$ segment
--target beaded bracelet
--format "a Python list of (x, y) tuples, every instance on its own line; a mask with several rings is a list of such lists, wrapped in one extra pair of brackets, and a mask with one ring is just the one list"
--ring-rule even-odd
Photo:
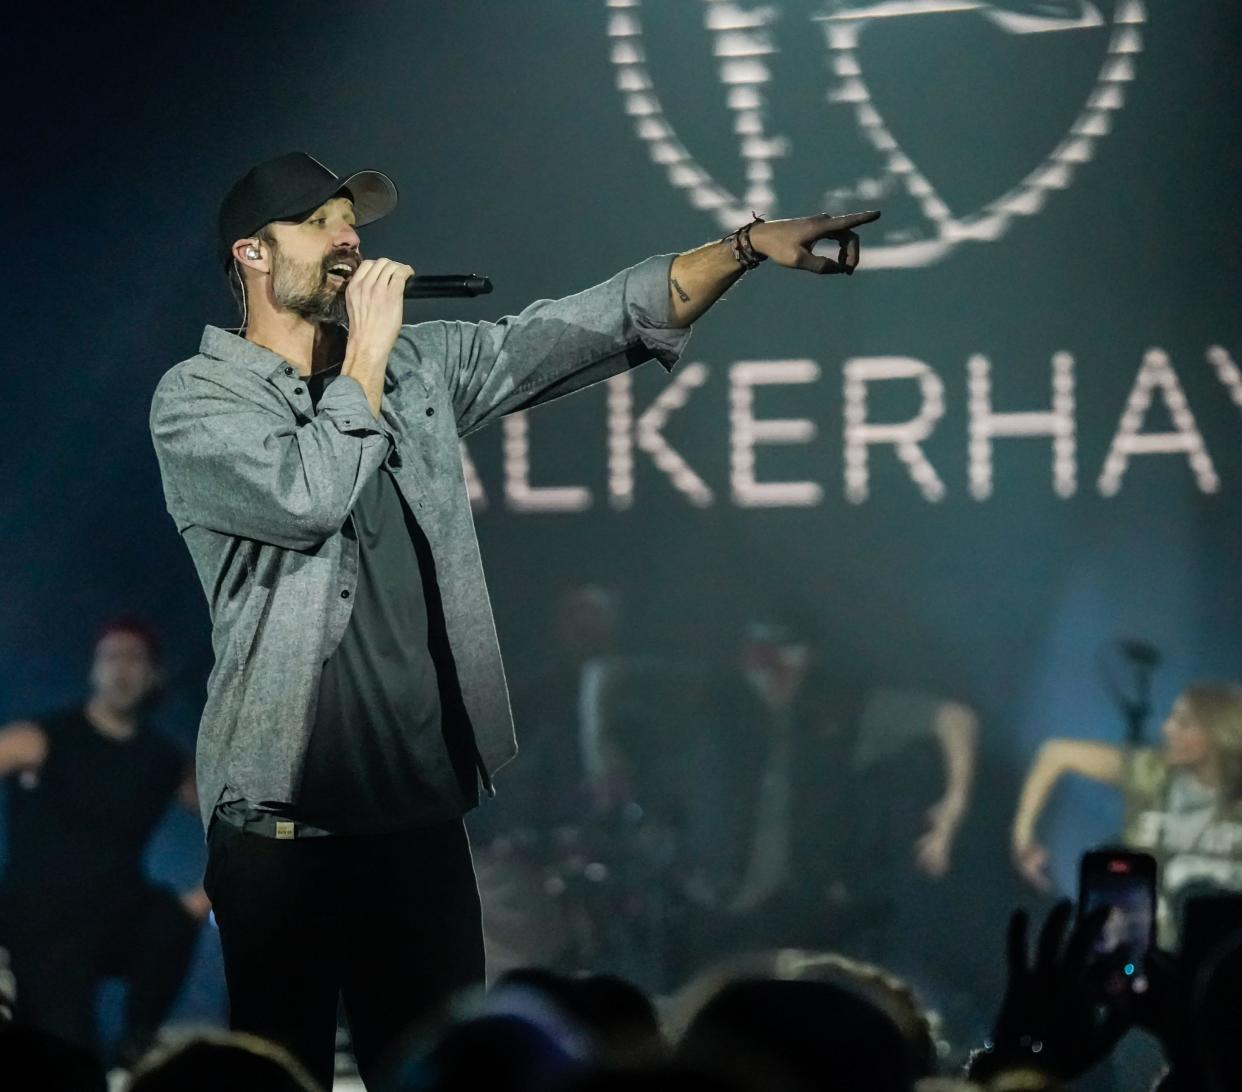
[(767, 256), (755, 251), (750, 239), (750, 230), (756, 224), (765, 222), (763, 218), (752, 210), (753, 220), (749, 223), (722, 237), (721, 242), (729, 242), (735, 260), (746, 270), (752, 269), (766, 260)]

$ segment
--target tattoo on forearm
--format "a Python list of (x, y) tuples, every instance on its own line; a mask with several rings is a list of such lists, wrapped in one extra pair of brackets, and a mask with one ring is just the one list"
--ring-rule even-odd
[(672, 287), (677, 294), (682, 303), (686, 303), (690, 301), (690, 296), (682, 287), (674, 277), (670, 281)]

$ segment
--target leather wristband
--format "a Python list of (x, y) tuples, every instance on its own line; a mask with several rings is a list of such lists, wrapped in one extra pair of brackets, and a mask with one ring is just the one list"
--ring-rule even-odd
[(750, 239), (750, 230), (755, 224), (765, 222), (758, 214), (754, 214), (754, 220), (721, 238), (721, 242), (729, 242), (735, 260), (746, 270), (752, 269), (767, 259), (766, 255), (760, 254), (754, 249)]

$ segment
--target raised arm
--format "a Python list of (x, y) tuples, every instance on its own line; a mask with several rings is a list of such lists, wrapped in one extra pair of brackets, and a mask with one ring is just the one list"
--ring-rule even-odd
[(655, 359), (671, 371), (691, 333), (671, 325), (668, 296), (672, 255), (657, 255), (619, 272), (602, 283), (564, 298), (537, 300), (517, 314), (478, 323), (433, 321), (403, 326), (397, 342), (418, 370), (442, 369), (454, 410), (459, 435), (466, 435), (504, 415), (541, 405)]
[[(852, 273), (859, 262), (859, 240), (853, 229), (880, 218), (878, 210), (839, 216), (824, 215), (756, 223), (749, 228), (749, 241), (757, 256), (771, 259), (775, 264), (818, 274)], [(678, 255), (670, 270), (669, 285), (672, 325), (685, 328), (695, 321), (722, 296), (725, 291), (739, 279), (744, 269), (735, 256), (730, 242), (718, 241)], [(838, 259), (812, 253), (813, 244), (827, 238), (838, 243)]]
[[(490, 323), (427, 322), (403, 326), (398, 337), (414, 358), (415, 368), (442, 367), (456, 413), (458, 432), (462, 437), (506, 414), (526, 410), (610, 378), (653, 358), (670, 370), (685, 347), (691, 325), (743, 272), (729, 243), (716, 242), (682, 254), (654, 256), (589, 289), (560, 299), (536, 301), (519, 313)], [(839, 217), (820, 216), (756, 224), (749, 234), (755, 253), (787, 266), (817, 273), (852, 272), (858, 261), (858, 239), (851, 228), (878, 218), (878, 211)], [(810, 246), (825, 237), (838, 241), (838, 261), (811, 253)]]
[(1015, 865), (1024, 878), (1041, 890), (1047, 890), (1051, 885), (1047, 875), (1048, 853), (1035, 839), (1035, 828), (1046, 803), (1059, 780), (1065, 773), (1074, 773), (1104, 784), (1120, 786), (1123, 770), (1123, 752), (1115, 746), (1073, 739), (1051, 739), (1042, 745), (1022, 787), (1012, 830), (1012, 854)]
[(944, 795), (929, 811), (930, 827), (916, 845), (916, 860), (920, 869), (930, 876), (937, 878), (946, 874), (950, 866), (953, 841), (968, 810), (975, 769), (978, 744), (978, 720), (971, 708), (956, 702), (945, 702), (937, 709), (933, 732), (943, 756), (946, 787)]
[(0, 778), (19, 772), (37, 770), (45, 760), (48, 746), (46, 734), (37, 722), (25, 720), (12, 721), (0, 728)]

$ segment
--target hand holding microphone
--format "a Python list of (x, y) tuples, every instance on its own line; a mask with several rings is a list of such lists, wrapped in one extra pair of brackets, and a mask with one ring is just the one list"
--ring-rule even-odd
[(345, 291), (349, 328), (348, 346), (355, 357), (362, 356), (369, 362), (376, 363), (382, 370), (402, 324), (402, 310), (405, 286), (414, 273), (413, 267), (385, 258), (361, 261), (348, 280)]
[(360, 262), (349, 277), (345, 290), (350, 331), (342, 373), (358, 379), (367, 393), (374, 417), (378, 417), (386, 361), (402, 325), (402, 306), (405, 299), (426, 298), (471, 297), (492, 292), (491, 280), (476, 274), (417, 276), (409, 265), (382, 258)]
[(345, 290), (349, 332), (341, 375), (355, 378), (366, 392), (373, 416), (378, 419), (387, 359), (402, 325), (405, 286), (414, 275), (413, 267), (385, 258), (362, 261), (349, 278)]

